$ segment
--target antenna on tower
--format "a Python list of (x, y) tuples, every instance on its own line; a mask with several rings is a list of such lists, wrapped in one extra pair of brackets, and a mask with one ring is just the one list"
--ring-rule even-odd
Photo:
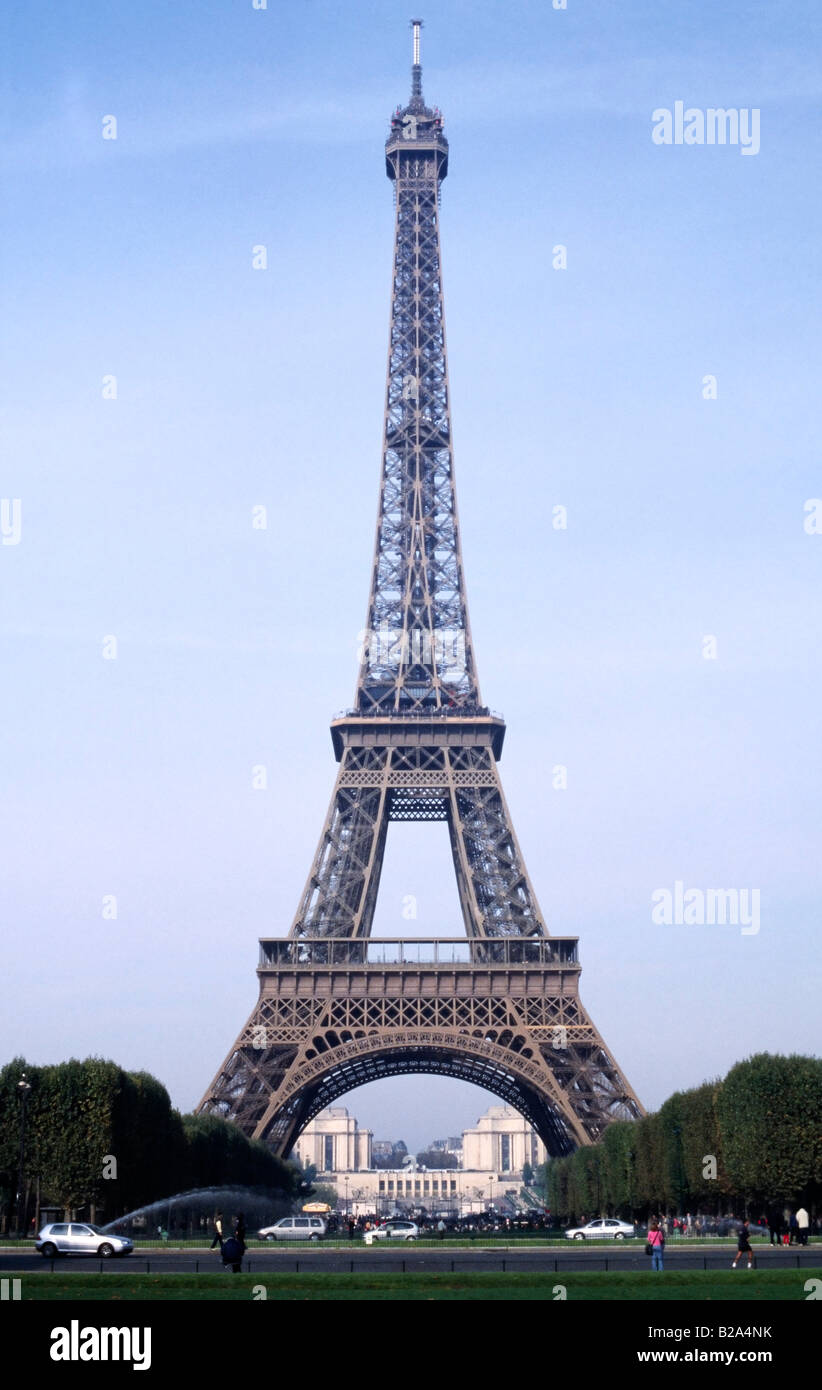
[(422, 19), (412, 19), (410, 23), (413, 31), (413, 55), (412, 78), (412, 98), (422, 96), (420, 55), (420, 32), (423, 25)]

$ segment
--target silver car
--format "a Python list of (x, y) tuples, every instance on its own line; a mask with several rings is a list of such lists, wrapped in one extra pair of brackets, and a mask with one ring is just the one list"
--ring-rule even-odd
[(378, 1241), (392, 1239), (415, 1241), (419, 1235), (419, 1227), (415, 1222), (403, 1219), (390, 1219), (383, 1225), (365, 1232), (364, 1241), (365, 1245), (371, 1245), (374, 1240)]
[(261, 1228), (258, 1233), (259, 1237), (266, 1240), (302, 1240), (319, 1241), (326, 1234), (326, 1224), (322, 1219), (312, 1216), (284, 1217), (270, 1227)]
[(133, 1243), (130, 1239), (105, 1233), (89, 1223), (52, 1223), (41, 1228), (35, 1247), (47, 1258), (65, 1254), (95, 1255), (105, 1259), (116, 1255), (123, 1256), (132, 1253)]
[(623, 1240), (627, 1238), (632, 1238), (635, 1234), (634, 1226), (626, 1222), (613, 1218), (603, 1218), (590, 1221), (584, 1226), (568, 1228), (565, 1232), (566, 1238), (578, 1240), (595, 1239), (606, 1239)]

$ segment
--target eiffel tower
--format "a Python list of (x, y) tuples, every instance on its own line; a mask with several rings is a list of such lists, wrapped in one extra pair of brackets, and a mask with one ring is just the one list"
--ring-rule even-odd
[[(506, 725), (482, 703), (467, 609), (453, 469), (438, 213), (449, 154), (441, 113), (423, 100), (419, 20), (414, 20), (411, 100), (393, 113), (384, 155), (396, 202), (393, 284), (379, 507), (366, 627), (353, 709), (330, 725), (339, 771), (314, 861), (288, 936), (260, 940), (259, 1001), (198, 1108), (223, 1116), (285, 1157), (310, 1119), (341, 1095), (364, 1083), (405, 1073), (434, 1073), (474, 1082), (512, 1105), (530, 1122), (553, 1157), (596, 1141), (611, 1120), (637, 1118), (644, 1110), (580, 1002), (577, 938), (549, 935), (513, 829), (497, 769)], [(465, 933), (406, 942), (372, 937), (371, 932), (389, 821), (443, 821), (449, 834)]]

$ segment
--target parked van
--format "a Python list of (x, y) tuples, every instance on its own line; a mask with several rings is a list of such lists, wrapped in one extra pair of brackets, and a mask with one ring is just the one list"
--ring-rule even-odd
[(258, 1234), (261, 1239), (270, 1240), (305, 1240), (318, 1241), (326, 1235), (326, 1222), (317, 1216), (297, 1216), (283, 1218), (273, 1225), (259, 1230)]

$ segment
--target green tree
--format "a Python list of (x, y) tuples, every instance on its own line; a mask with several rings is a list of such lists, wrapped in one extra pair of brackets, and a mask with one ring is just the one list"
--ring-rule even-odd
[(312, 1163), (307, 1163), (298, 1173), (298, 1193), (302, 1196), (309, 1196), (313, 1195), (315, 1188), (314, 1184), (318, 1171), (317, 1167)]
[(632, 1219), (637, 1203), (636, 1164), (636, 1148), (637, 1126), (635, 1122), (617, 1121), (608, 1126), (601, 1142), (604, 1186), (604, 1203), (613, 1214)]
[(184, 1161), (185, 1189), (228, 1185), (260, 1186), (289, 1195), (296, 1193), (302, 1175), (294, 1164), (286, 1163), (260, 1143), (251, 1141), (233, 1124), (213, 1115), (186, 1115), (181, 1118), (186, 1147)]
[(107, 1100), (105, 1081), (99, 1071), (91, 1072), (87, 1064), (74, 1058), (67, 1062), (43, 1068), (37, 1113), (32, 1118), (31, 1137), (37, 1153), (43, 1192), (63, 1209), (66, 1216), (95, 1203), (103, 1180), (103, 1156), (110, 1151), (111, 1113)]
[(98, 1058), (75, 1059), (52, 1066), (32, 1067), (19, 1057), (0, 1070), (0, 1201), (5, 1229), (12, 1218), (19, 1145), (20, 1103), (16, 1088), (24, 1070), (31, 1086), (27, 1104), (25, 1172), (29, 1185), (40, 1179), (42, 1202), (55, 1202), (66, 1212), (89, 1209), (90, 1219), (113, 1219), (127, 1211), (190, 1188), (230, 1185), (257, 1187), (291, 1196), (297, 1189), (296, 1169), (276, 1156), (261, 1142), (249, 1140), (237, 1127), (215, 1116), (181, 1116), (172, 1108), (167, 1091), (157, 1079), (145, 1072), (127, 1073), (114, 1062)]
[[(313, 1203), (323, 1203), (329, 1206), (333, 1210), (338, 1209), (338, 1195), (336, 1189), (329, 1185), (323, 1184), (319, 1184), (312, 1188), (310, 1195), (310, 1201)], [(300, 1206), (304, 1205), (305, 1197), (300, 1197), (297, 1205)]]
[(551, 1211), (553, 1224), (567, 1224), (571, 1217), (570, 1186), (571, 1156), (552, 1160), (545, 1165), (546, 1177), (546, 1201)]
[[(707, 1211), (718, 1214), (725, 1209), (730, 1192), (730, 1185), (725, 1167), (717, 1116), (717, 1099), (722, 1084), (718, 1081), (713, 1081), (681, 1093), (682, 1134), (681, 1138), (682, 1154), (688, 1197), (692, 1209)], [(716, 1164), (716, 1177), (710, 1176)]]
[(456, 1169), (458, 1165), (456, 1155), (442, 1150), (429, 1150), (422, 1151), (416, 1155), (417, 1162), (429, 1169)]
[(569, 1167), (569, 1174), (567, 1200), (572, 1216), (581, 1220), (583, 1215), (587, 1221), (598, 1215), (602, 1204), (603, 1178), (599, 1151), (594, 1146), (578, 1148), (567, 1160)]
[(677, 1092), (667, 1099), (657, 1113), (659, 1129), (661, 1163), (658, 1175), (658, 1181), (661, 1209), (684, 1213), (688, 1206), (688, 1194), (683, 1153), (683, 1117), (682, 1092)]
[(18, 1086), (23, 1074), (31, 1088), (26, 1097), (26, 1136), (24, 1174), (24, 1188), (39, 1171), (39, 1162), (37, 1121), (41, 1105), (42, 1069), (27, 1063), (24, 1058), (18, 1056), (0, 1070), (0, 1226), (8, 1233), (16, 1219), (15, 1201), (17, 1189), (21, 1111), (21, 1099)]
[(735, 1065), (727, 1075), (716, 1098), (719, 1130), (729, 1183), (748, 1202), (815, 1200), (822, 1184), (822, 1059), (794, 1055), (788, 1056), (761, 1053)]
[(537, 1165), (534, 1171), (533, 1181), (533, 1185), (541, 1195), (546, 1206), (550, 1206), (550, 1186), (549, 1171), (552, 1166), (552, 1161), (549, 1160), (541, 1164)]
[(638, 1207), (643, 1215), (663, 1211), (665, 1206), (665, 1173), (662, 1126), (658, 1114), (651, 1113), (636, 1122), (636, 1174)]

